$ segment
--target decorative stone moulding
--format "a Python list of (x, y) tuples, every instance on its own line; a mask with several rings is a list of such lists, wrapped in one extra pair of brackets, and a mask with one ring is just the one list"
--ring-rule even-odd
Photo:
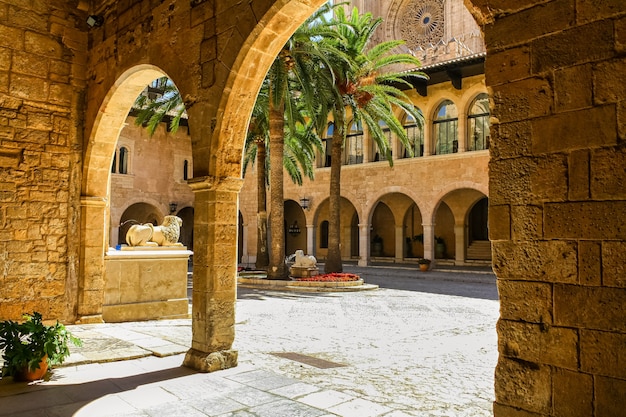
[(444, 0), (397, 0), (392, 4), (387, 20), (387, 35), (388, 39), (404, 39), (406, 42), (406, 47), (413, 51), (424, 49), (437, 44), (444, 39), (445, 33), (445, 9)]

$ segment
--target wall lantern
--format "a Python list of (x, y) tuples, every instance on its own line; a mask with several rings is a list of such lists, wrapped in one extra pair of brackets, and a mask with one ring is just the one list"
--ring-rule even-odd
[(305, 210), (309, 208), (310, 201), (308, 198), (304, 197), (300, 199), (300, 206)]
[(295, 220), (293, 224), (289, 226), (288, 231), (288, 233), (292, 236), (296, 236), (300, 234), (300, 229), (298, 225), (297, 220)]
[(175, 213), (177, 209), (177, 204), (176, 202), (172, 202), (169, 204), (170, 214), (171, 214)]
[(90, 28), (97, 27), (101, 26), (103, 24), (104, 20), (105, 19), (101, 16), (97, 15), (90, 15), (87, 19), (86, 23)]

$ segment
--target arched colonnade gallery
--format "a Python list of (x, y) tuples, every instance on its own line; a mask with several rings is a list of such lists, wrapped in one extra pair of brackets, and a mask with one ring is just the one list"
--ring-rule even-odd
[[(377, 261), (388, 262), (412, 262), (421, 258), (436, 259), (440, 262), (464, 264), (468, 262), (483, 263), (489, 261), (491, 256), (488, 238), (487, 211), (488, 199), (482, 192), (474, 189), (458, 189), (450, 192), (434, 204), (418, 204), (409, 195), (396, 191), (384, 194), (365, 207), (358, 206), (347, 197), (341, 199), (341, 225), (342, 259), (364, 265)], [(328, 198), (316, 204), (306, 203), (288, 198), (285, 202), (285, 252), (287, 256), (299, 249), (314, 255), (321, 261), (325, 259), (328, 246)], [(250, 216), (246, 217), (240, 213), (240, 242), (238, 262), (242, 265), (253, 267), (255, 262), (246, 259), (251, 252), (242, 246), (249, 240), (248, 234), (256, 234), (256, 224), (249, 225)]]

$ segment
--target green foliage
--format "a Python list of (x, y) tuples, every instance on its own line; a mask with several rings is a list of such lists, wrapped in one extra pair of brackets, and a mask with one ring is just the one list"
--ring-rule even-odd
[[(178, 129), (180, 124), (181, 118), (186, 115), (185, 104), (179, 92), (172, 81), (165, 77), (154, 80), (153, 86), (148, 88), (148, 94), (142, 94), (138, 96), (134, 104), (134, 108), (138, 110), (137, 117), (135, 121), (135, 125), (142, 125), (146, 127), (150, 136), (154, 134), (159, 124), (165, 119), (170, 119), (169, 124), (170, 131), (175, 133)], [(156, 95), (154, 99), (150, 94)]]
[(57, 321), (55, 325), (49, 326), (43, 324), (41, 314), (35, 311), (32, 315), (24, 314), (24, 322), (20, 323), (9, 320), (0, 322), (0, 351), (3, 351), (2, 357), (4, 362), (2, 372), (2, 376), (13, 376), (27, 367), (31, 371), (39, 368), (39, 364), (44, 357), (48, 355), (48, 364), (51, 366), (63, 363), (70, 353), (68, 345), (71, 343), (76, 346), (82, 346), (82, 341), (70, 333), (65, 326)]

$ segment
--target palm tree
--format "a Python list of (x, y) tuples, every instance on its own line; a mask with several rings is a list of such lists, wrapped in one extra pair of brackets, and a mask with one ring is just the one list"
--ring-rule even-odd
[[(271, 201), (270, 224), (271, 237), (270, 262), (268, 270), (268, 279), (284, 279), (289, 274), (284, 261), (285, 255), (283, 173), (282, 166), (284, 147), (284, 130), (292, 132), (300, 131), (310, 133), (310, 129), (298, 128), (297, 124), (304, 125), (304, 112), (311, 117), (321, 108), (317, 92), (313, 87), (318, 84), (315, 78), (324, 71), (320, 69), (320, 63), (325, 63), (330, 44), (320, 41), (337, 35), (324, 23), (328, 22), (323, 17), (333, 6), (326, 5), (319, 10), (294, 32), (274, 61), (268, 72), (269, 97), (270, 175), (270, 197)], [(274, 170), (270, 167), (281, 167)], [(325, 68), (329, 67), (327, 62)]]
[[(246, 140), (246, 146), (243, 169), (244, 175), (249, 164), (256, 160), (257, 178), (257, 251), (255, 267), (259, 269), (266, 269), (269, 264), (269, 257), (267, 245), (267, 207), (266, 200), (267, 172), (269, 168), (269, 164), (267, 160), (269, 135), (269, 124), (268, 113), (269, 109), (268, 96), (268, 83), (267, 79), (263, 84), (254, 106)], [(298, 123), (294, 125), (295, 132), (285, 128), (284, 137), (283, 167), (294, 183), (302, 186), (303, 176), (314, 179), (314, 172), (313, 163), (317, 149), (321, 149), (322, 145), (321, 140), (315, 133), (310, 122), (301, 117)], [(295, 114), (302, 115), (301, 111)]]
[[(409, 140), (401, 123), (393, 112), (397, 107), (414, 118), (420, 124), (422, 117), (418, 110), (414, 107), (407, 95), (396, 86), (412, 87), (406, 78), (411, 77), (425, 78), (425, 74), (415, 71), (400, 72), (396, 70), (388, 70), (390, 66), (409, 65), (414, 68), (420, 65), (419, 60), (411, 55), (392, 53), (404, 41), (387, 41), (368, 48), (372, 35), (382, 22), (381, 18), (373, 18), (371, 13), (360, 15), (357, 9), (353, 9), (349, 18), (343, 8), (336, 9), (334, 27), (340, 35), (323, 40), (339, 53), (350, 58), (348, 63), (342, 59), (331, 60), (334, 84), (332, 88), (327, 88), (324, 96), (333, 103), (329, 105), (334, 125), (331, 149), (331, 164), (329, 202), (329, 221), (328, 252), (325, 268), (326, 273), (342, 271), (340, 244), (340, 196), (341, 158), (346, 137), (348, 110), (357, 122), (364, 122), (382, 154), (392, 164), (390, 144), (379, 122), (383, 121), (391, 132), (395, 133), (402, 143), (408, 148)], [(321, 115), (316, 125), (326, 124), (326, 119)]]
[(269, 264), (269, 258), (267, 240), (267, 201), (266, 190), (267, 178), (266, 173), (268, 168), (267, 159), (267, 145), (269, 137), (269, 129), (267, 113), (268, 106), (267, 99), (267, 88), (262, 88), (254, 105), (246, 139), (245, 150), (243, 165), (243, 170), (244, 176), (248, 165), (256, 160), (257, 184), (257, 246), (255, 266), (259, 270), (267, 268)]

